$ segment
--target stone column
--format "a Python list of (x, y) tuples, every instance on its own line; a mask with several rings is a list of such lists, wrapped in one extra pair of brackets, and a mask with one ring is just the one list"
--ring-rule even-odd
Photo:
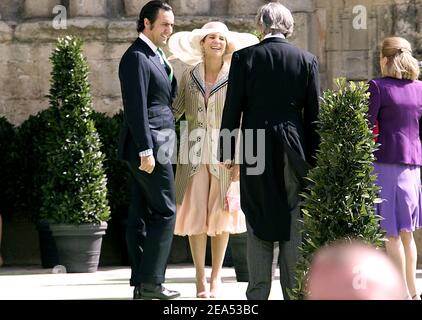
[[(4, 41), (4, 42), (12, 40), (13, 36), (12, 30), (9, 26), (9, 25), (4, 22), (0, 21), (0, 43)], [(0, 58), (0, 62), (1, 60), (3, 58)], [(2, 52), (1, 50), (0, 52)]]
[(210, 7), (211, 15), (227, 15), (228, 11), (228, 4), (229, 0), (211, 0), (210, 3), (211, 9)]
[(69, 9), (71, 17), (84, 16), (106, 16), (106, 0), (69, 0)]
[(210, 11), (210, 0), (170, 0), (169, 2), (173, 9), (175, 15), (209, 15)]
[(55, 6), (61, 4), (61, 0), (25, 0), (24, 5), (24, 18), (29, 18), (52, 17), (54, 15), (52, 11)]
[(292, 12), (313, 12), (314, 10), (314, 0), (303, 0), (299, 1), (295, 0), (283, 0), (278, 2), (282, 3), (285, 6)]
[(3, 20), (11, 20), (15, 21), (19, 19), (21, 16), (21, 12), (23, 5), (23, 1), (11, 0), (5, 1), (7, 0), (0, 0), (0, 19)]
[(149, 0), (124, 0), (124, 5), (126, 16), (139, 16), (139, 14), (142, 8)]
[(256, 15), (258, 8), (263, 5), (272, 1), (260, 0), (250, 0), (246, 1), (242, 0), (229, 0), (229, 4), (228, 9), (229, 15)]

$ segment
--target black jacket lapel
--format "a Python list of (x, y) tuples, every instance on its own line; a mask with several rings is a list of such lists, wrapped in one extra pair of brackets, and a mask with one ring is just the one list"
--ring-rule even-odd
[(152, 56), (151, 55), (150, 59), (153, 63), (159, 70), (163, 76), (164, 76), (167, 81), (170, 87), (170, 82), (169, 77), (166, 71), (164, 66), (162, 65), (158, 56), (156, 55)]
[(142, 39), (138, 38), (137, 37), (136, 43), (141, 47), (143, 52), (147, 55), (149, 59), (158, 69), (164, 78), (165, 78), (169, 88), (171, 89), (171, 83), (164, 67), (161, 63), (159, 58), (156, 53), (152, 51), (152, 50)]

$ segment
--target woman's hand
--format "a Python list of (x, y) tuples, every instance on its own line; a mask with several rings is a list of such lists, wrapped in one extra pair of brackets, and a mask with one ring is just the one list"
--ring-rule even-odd
[(228, 170), (231, 170), (233, 166), (233, 161), (229, 160), (225, 160), (224, 162), (220, 162), (219, 165), (224, 168)]
[(231, 169), (231, 181), (235, 182), (239, 181), (240, 177), (240, 166), (241, 165), (238, 164), (234, 165)]

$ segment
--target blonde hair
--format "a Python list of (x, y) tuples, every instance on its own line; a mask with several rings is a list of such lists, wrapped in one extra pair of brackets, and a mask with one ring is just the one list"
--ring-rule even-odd
[(381, 50), (381, 58), (387, 57), (387, 62), (385, 65), (381, 64), (381, 71), (383, 76), (387, 76), (399, 79), (405, 79), (414, 80), (418, 79), (419, 73), (420, 72), (418, 62), (412, 55), (412, 51), (410, 43), (406, 39), (399, 37), (388, 37), (383, 40)]

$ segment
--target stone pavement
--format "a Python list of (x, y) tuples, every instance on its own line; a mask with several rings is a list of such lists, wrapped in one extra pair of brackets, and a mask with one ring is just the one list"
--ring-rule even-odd
[[(130, 273), (130, 267), (103, 267), (94, 273), (53, 273), (53, 269), (44, 269), (39, 266), (2, 266), (0, 270), (0, 300), (132, 300), (132, 289), (128, 284)], [(176, 264), (168, 266), (165, 286), (171, 289), (181, 291), (181, 296), (178, 300), (205, 300), (195, 298), (195, 272), (192, 264)], [(220, 297), (212, 300), (246, 300), (245, 294), (247, 282), (236, 282), (234, 268), (224, 267), (222, 271), (222, 283)], [(279, 281), (278, 269), (275, 275), (269, 300), (282, 300), (282, 294)], [(422, 270), (417, 270), (417, 283), (418, 291), (422, 293)], [(211, 271), (208, 266), (206, 272), (209, 276)]]
[[(5, 266), (0, 268), (0, 300), (108, 300), (132, 300), (132, 290), (127, 283), (130, 276), (130, 267), (104, 267), (93, 273), (52, 273), (53, 269), (43, 269), (38, 266)], [(181, 291), (181, 300), (195, 300), (196, 291), (195, 286), (195, 272), (193, 266), (188, 264), (168, 265), (166, 276), (167, 280), (165, 286), (171, 289)], [(219, 300), (246, 300), (245, 293), (247, 282), (236, 282), (234, 268), (224, 267), (222, 273), (222, 285)], [(273, 282), (270, 300), (282, 300), (282, 295), (279, 280), (278, 270)], [(212, 272), (207, 266), (207, 276)]]

